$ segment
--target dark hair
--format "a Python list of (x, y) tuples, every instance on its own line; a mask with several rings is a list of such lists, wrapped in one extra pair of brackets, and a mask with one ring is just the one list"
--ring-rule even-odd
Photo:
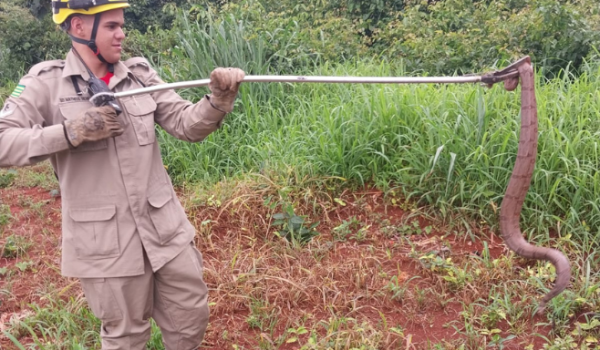
[(68, 32), (71, 28), (71, 21), (73, 17), (80, 17), (80, 19), (82, 15), (78, 14), (71, 14), (71, 15), (67, 17), (67, 18), (64, 22), (60, 24), (60, 27), (63, 31)]

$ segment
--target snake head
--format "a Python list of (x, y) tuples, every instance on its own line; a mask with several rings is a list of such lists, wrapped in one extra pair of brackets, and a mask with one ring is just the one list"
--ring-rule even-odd
[(504, 87), (507, 91), (511, 91), (515, 90), (519, 83), (519, 76), (504, 80)]

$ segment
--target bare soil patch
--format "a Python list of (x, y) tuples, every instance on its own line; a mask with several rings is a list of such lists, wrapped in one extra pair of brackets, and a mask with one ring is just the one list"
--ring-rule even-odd
[[(292, 341), (289, 330), (301, 327), (314, 331), (321, 338), (344, 335), (349, 342), (360, 342), (361, 337), (381, 337), (380, 348), (426, 349), (434, 344), (444, 342), (458, 344), (470, 341), (461, 330), (465, 322), (461, 314), (466, 306), (487, 294), (471, 283), (458, 290), (449, 289), (439, 274), (424, 265), (418, 258), (429, 252), (444, 259), (450, 258), (457, 266), (474, 256), (482, 256), (485, 242), (492, 260), (506, 253), (500, 238), (489, 232), (477, 232), (473, 241), (464, 234), (449, 232), (433, 218), (387, 204), (379, 190), (346, 193), (342, 198), (345, 205), (335, 205), (317, 210), (309, 219), (321, 222), (317, 229), (321, 234), (305, 247), (292, 247), (283, 239), (276, 236), (268, 216), (263, 209), (255, 210), (251, 199), (234, 205), (190, 205), (182, 192), (180, 196), (198, 230), (197, 244), (204, 256), (205, 278), (210, 289), (211, 319), (203, 349), (231, 349), (233, 344), (247, 348), (257, 348), (261, 342), (273, 344), (280, 343), (279, 349), (296, 349), (309, 338), (310, 332), (298, 335), (298, 341)], [(60, 197), (52, 197), (46, 188), (0, 188), (2, 202), (9, 205), (13, 218), (1, 238), (3, 244), (8, 236), (18, 236), (31, 243), (23, 255), (0, 259), (0, 267), (11, 271), (12, 275), (0, 277), (0, 289), (10, 293), (0, 295), (0, 323), (5, 324), (12, 318), (25, 315), (31, 304), (45, 305), (44, 294), (59, 292), (61, 298), (82, 295), (77, 280), (60, 277), (60, 234), (61, 228)], [(543, 342), (537, 334), (548, 335), (549, 326), (535, 326), (540, 322), (546, 322), (546, 318), (537, 315), (525, 330), (505, 345), (504, 349), (521, 349), (532, 342), (538, 350)], [(501, 321), (497, 326), (505, 337), (510, 333), (510, 325)], [(8, 339), (1, 339), (0, 346), (4, 349), (16, 349)], [(398, 287), (402, 296), (392, 297), (390, 280)], [(345, 324), (334, 329), (331, 324), (345, 319)], [(339, 227), (354, 221), (345, 233)], [(28, 268), (22, 270), (16, 265), (27, 261)], [(282, 336), (291, 342), (281, 342)]]

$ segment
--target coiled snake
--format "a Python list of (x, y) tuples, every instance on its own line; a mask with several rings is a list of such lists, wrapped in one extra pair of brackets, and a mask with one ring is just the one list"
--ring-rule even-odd
[(516, 253), (524, 258), (550, 261), (556, 268), (556, 278), (554, 287), (542, 299), (539, 306), (538, 313), (542, 313), (550, 300), (559, 294), (568, 286), (571, 275), (570, 265), (568, 260), (559, 250), (531, 245), (524, 238), (519, 227), (519, 220), (525, 197), (529, 189), (536, 160), (537, 153), (538, 131), (537, 106), (535, 94), (535, 88), (534, 71), (529, 57), (525, 57), (505, 69), (494, 73), (482, 76), (482, 82), (486, 82), (490, 85), (503, 80), (505, 89), (509, 91), (516, 89), (520, 77), (521, 87), (521, 125), (517, 157), (501, 206), (500, 215), (500, 229), (501, 235), (507, 246)]

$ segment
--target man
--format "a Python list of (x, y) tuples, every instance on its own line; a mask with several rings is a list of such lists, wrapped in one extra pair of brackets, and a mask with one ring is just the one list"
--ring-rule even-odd
[(72, 37), (72, 49), (63, 60), (48, 61), (35, 65), (21, 81), (0, 112), (0, 167), (25, 166), (49, 159), (57, 175), (62, 194), (62, 275), (80, 279), (89, 306), (101, 322), (102, 349), (143, 349), (150, 336), (150, 316), (154, 319), (162, 331), (163, 341), (167, 350), (195, 350), (202, 341), (208, 321), (207, 288), (202, 277), (202, 256), (191, 243), (195, 233), (177, 197), (163, 165), (155, 133), (155, 123), (177, 138), (191, 142), (199, 142), (220, 126), (226, 113), (231, 112), (244, 72), (238, 69), (217, 68), (211, 73), (210, 94), (196, 104), (183, 100), (173, 90), (123, 98), (118, 102), (123, 111), (119, 115), (112, 106), (95, 107), (89, 102), (88, 83), (94, 76), (103, 79), (112, 91), (117, 92), (164, 83), (144, 58), (134, 58), (120, 62), (123, 38), (124, 8), (129, 6), (126, 0), (52, 0), (53, 20)]

